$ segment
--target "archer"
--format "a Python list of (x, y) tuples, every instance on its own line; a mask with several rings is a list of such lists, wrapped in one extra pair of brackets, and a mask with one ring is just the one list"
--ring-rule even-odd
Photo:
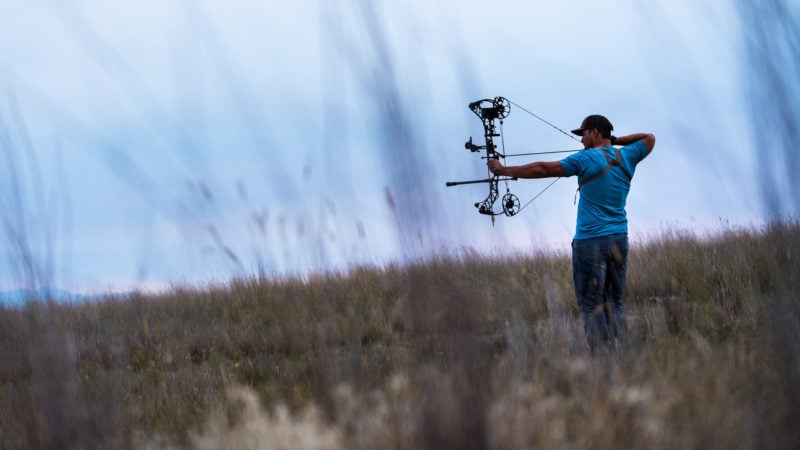
[(628, 254), (627, 222), (625, 206), (635, 168), (652, 150), (655, 144), (655, 136), (646, 132), (619, 137), (612, 136), (613, 127), (610, 121), (602, 115), (589, 115), (572, 133), (581, 137), (584, 150), (558, 161), (536, 162), (523, 165), (506, 167), (497, 159), (488, 159), (488, 167), (495, 175), (516, 178), (538, 178), (578, 176), (578, 189), (580, 196), (578, 207), (576, 232), (572, 245), (573, 277), (576, 299), (582, 315), (586, 337), (592, 354), (601, 346), (606, 347), (613, 345), (615, 338), (620, 345), (626, 344), (627, 326), (622, 303), (622, 297), (625, 285)]

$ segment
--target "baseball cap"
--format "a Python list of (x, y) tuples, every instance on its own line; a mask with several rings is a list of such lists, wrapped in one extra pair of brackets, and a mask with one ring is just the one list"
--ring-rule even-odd
[(580, 128), (571, 130), (572, 133), (581, 137), (586, 129), (598, 129), (602, 134), (604, 131), (609, 133), (613, 130), (613, 126), (609, 120), (604, 116), (595, 114), (586, 117), (582, 122)]

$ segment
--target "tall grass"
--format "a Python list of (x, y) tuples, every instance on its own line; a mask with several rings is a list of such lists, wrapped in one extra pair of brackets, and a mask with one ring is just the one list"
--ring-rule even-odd
[(0, 448), (587, 448), (795, 448), (799, 445), (797, 383), (800, 379), (797, 293), (800, 289), (800, 224), (793, 220), (758, 229), (736, 229), (704, 237), (676, 231), (633, 247), (626, 300), (632, 338), (630, 347), (603, 358), (589, 358), (573, 293), (568, 255), (546, 254), (499, 259), (476, 256), (436, 258), (409, 266), (393, 266), (278, 280), (249, 278), (207, 288), (175, 288), (164, 295), (138, 296), (67, 305), (44, 302), (0, 310)]

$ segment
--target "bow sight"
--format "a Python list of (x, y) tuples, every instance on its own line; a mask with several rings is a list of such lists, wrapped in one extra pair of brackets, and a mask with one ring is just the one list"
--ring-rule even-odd
[[(494, 159), (505, 158), (504, 154), (498, 152), (493, 141), (494, 137), (500, 137), (502, 142), (502, 122), (510, 113), (510, 100), (497, 96), (493, 100), (484, 99), (470, 103), (468, 107), (481, 119), (484, 129), (484, 145), (473, 144), (472, 137), (465, 143), (465, 148), (472, 152), (487, 151), (481, 159)], [(502, 177), (489, 173), (490, 177), (485, 179), (466, 181), (447, 182), (446, 187), (468, 184), (489, 183), (489, 195), (482, 201), (474, 204), (479, 213), (491, 216), (494, 223), (494, 216), (502, 214), (513, 217), (520, 211), (520, 203), (516, 195), (510, 193), (506, 182), (506, 193), (502, 199), (502, 211), (494, 211), (493, 206), (499, 195), (498, 182), (518, 179), (513, 177)], [(499, 121), (501, 128), (501, 133), (497, 133), (495, 121)]]

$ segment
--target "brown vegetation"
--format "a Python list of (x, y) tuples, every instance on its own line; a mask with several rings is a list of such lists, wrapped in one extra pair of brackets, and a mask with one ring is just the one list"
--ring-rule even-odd
[(159, 296), (135, 296), (69, 305), (38, 302), (19, 308), (0, 308), (0, 448), (415, 448), (796, 448), (800, 443), (796, 424), (800, 416), (800, 306), (800, 224), (792, 221), (758, 229), (733, 230), (705, 237), (676, 232), (632, 248), (626, 301), (632, 338), (631, 346), (605, 358), (588, 357), (572, 289), (569, 257), (547, 253), (503, 260), (480, 257), (443, 258), (403, 267), (366, 268), (299, 279), (247, 279), (212, 288), (178, 288)]

